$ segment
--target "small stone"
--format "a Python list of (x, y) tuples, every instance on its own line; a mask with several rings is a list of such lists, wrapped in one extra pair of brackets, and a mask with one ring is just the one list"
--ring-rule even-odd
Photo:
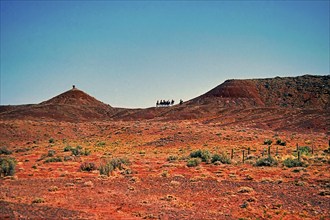
[(94, 185), (92, 181), (86, 181), (88, 182), (84, 182), (83, 185), (85, 187), (93, 187)]
[(241, 205), (239, 206), (242, 208), (247, 208), (249, 205), (250, 204), (246, 201)]

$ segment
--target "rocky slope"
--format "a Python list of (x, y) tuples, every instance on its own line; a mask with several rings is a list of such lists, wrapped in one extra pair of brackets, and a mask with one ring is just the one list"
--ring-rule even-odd
[(198, 104), (202, 105), (211, 104), (215, 104), (219, 107), (276, 107), (293, 108), (316, 109), (330, 109), (330, 75), (325, 76), (321, 76), (303, 75), (305, 76), (293, 77), (280, 77), (264, 79), (238, 80), (228, 80), (206, 93), (190, 101), (189, 104), (195, 105)]
[(104, 103), (87, 94), (79, 89), (74, 88), (55, 97), (43, 102), (39, 104), (31, 105), (7, 106), (0, 106), (0, 119), (15, 119), (48, 120), (69, 121), (74, 122), (79, 121), (108, 120), (115, 110), (111, 106)]

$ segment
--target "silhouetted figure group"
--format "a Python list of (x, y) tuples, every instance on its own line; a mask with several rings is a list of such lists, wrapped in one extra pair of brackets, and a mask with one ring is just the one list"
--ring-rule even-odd
[(157, 107), (164, 107), (174, 105), (175, 102), (172, 98), (171, 102), (169, 99), (168, 101), (162, 100), (158, 101), (157, 99), (156, 106)]
[[(156, 107), (162, 107), (173, 106), (175, 102), (172, 98), (171, 102), (170, 100), (165, 101), (167, 100), (157, 100), (156, 105)], [(180, 105), (183, 104), (183, 100), (181, 98), (179, 103)]]

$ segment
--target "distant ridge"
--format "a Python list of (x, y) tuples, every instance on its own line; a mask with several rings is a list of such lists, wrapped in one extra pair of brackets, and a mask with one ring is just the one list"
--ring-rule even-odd
[(279, 77), (264, 79), (232, 80), (228, 80), (206, 93), (190, 101), (190, 104), (216, 104), (220, 107), (274, 107), (297, 108), (320, 109), (330, 109), (330, 75), (324, 76), (303, 75), (305, 76), (291, 77)]
[(319, 76), (305, 75), (296, 77), (279, 77), (264, 79), (228, 80), (202, 95), (186, 102), (181, 105), (175, 105), (171, 107), (158, 108), (136, 109), (114, 108), (100, 101), (78, 89), (74, 88), (39, 104), (11, 106), (0, 106), (0, 120), (32, 120), (80, 122), (86, 122), (116, 120), (136, 121), (141, 120), (160, 120), (164, 121), (183, 120), (198, 120), (204, 123), (214, 123), (220, 126), (245, 126), (263, 129), (301, 131), (308, 132), (312, 131), (330, 133), (330, 76)]

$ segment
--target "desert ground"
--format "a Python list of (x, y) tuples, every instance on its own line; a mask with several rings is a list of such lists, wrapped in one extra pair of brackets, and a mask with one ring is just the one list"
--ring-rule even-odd
[[(0, 142), (3, 151), (1, 157), (11, 158), (16, 161), (15, 175), (0, 178), (0, 219), (7, 219), (330, 219), (330, 174), (329, 133), (310, 130), (304, 130), (297, 132), (290, 130), (275, 131), (237, 124), (224, 124), (219, 120), (148, 120), (122, 121), (68, 122), (25, 120), (0, 120)], [(112, 159), (117, 159), (123, 162), (121, 166), (101, 175), (98, 169)], [(298, 161), (297, 144), (300, 154), (300, 164), (296, 167), (289, 167), (282, 162), (286, 160)], [(271, 166), (255, 165), (261, 160), (270, 157), (277, 162)], [(215, 154), (220, 155), (230, 162), (213, 160)], [(204, 156), (199, 158), (196, 152), (200, 149)], [(83, 169), (88, 165), (91, 169)]]

